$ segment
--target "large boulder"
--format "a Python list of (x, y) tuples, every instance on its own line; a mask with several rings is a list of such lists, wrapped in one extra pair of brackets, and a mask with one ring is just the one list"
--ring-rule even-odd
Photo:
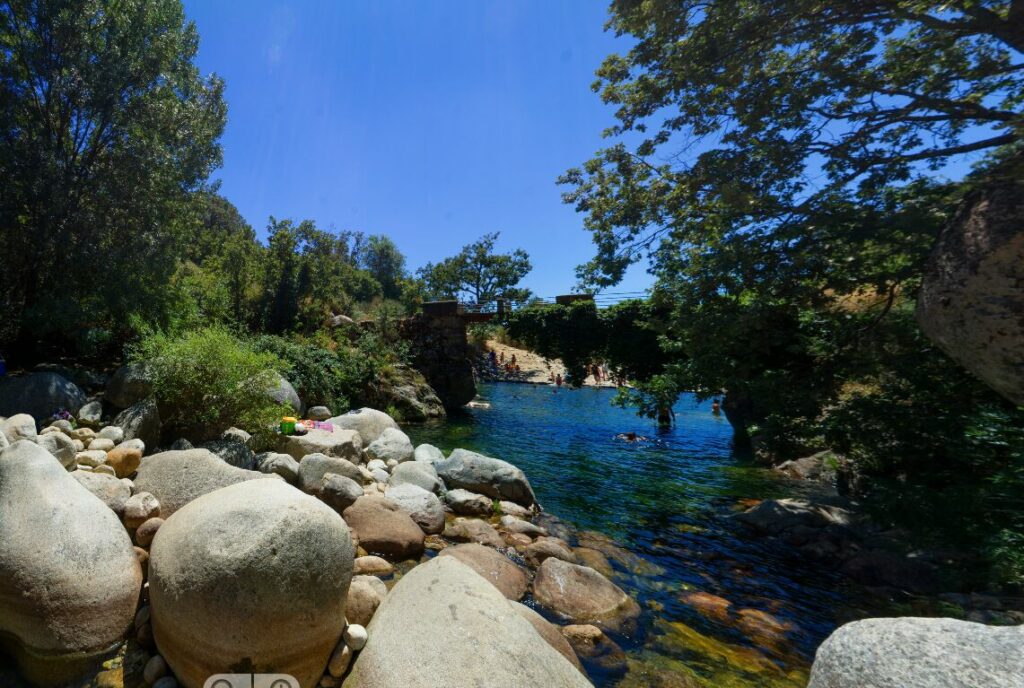
[(6, 416), (22, 413), (27, 413), (39, 419), (46, 419), (60, 408), (74, 414), (88, 401), (85, 393), (71, 381), (57, 374), (50, 372), (38, 372), (20, 376), (0, 377), (0, 416)]
[(383, 600), (368, 627), (369, 641), (358, 656), (345, 684), (346, 688), (435, 688), (445, 676), (453, 685), (564, 688), (583, 688), (592, 685), (568, 660), (551, 647), (496, 588), (454, 557), (438, 557), (415, 568), (401, 579)]
[(640, 606), (621, 589), (598, 572), (588, 567), (572, 564), (553, 557), (544, 560), (538, 569), (533, 586), (534, 597), (540, 605), (574, 624), (590, 624), (615, 632), (627, 632), (634, 627), (640, 614)]
[(994, 627), (946, 618), (878, 618), (848, 623), (834, 632), (818, 649), (811, 673), (809, 688), (951, 688), (955, 687), (1018, 688), (1024, 684), (1024, 627)]
[(456, 449), (443, 461), (433, 463), (439, 476), (450, 490), (460, 488), (498, 499), (506, 499), (527, 506), (534, 504), (536, 500), (533, 490), (523, 471), (507, 462), (462, 449)]
[(37, 437), (37, 443), (58, 459), (63, 466), (69, 470), (74, 470), (75, 466), (76, 448), (73, 440), (69, 437), (60, 432), (50, 432)]
[(389, 485), (396, 486), (411, 484), (433, 493), (439, 493), (443, 492), (443, 486), (433, 466), (427, 463), (412, 461), (399, 464), (393, 469), (388, 480)]
[(580, 672), (584, 671), (572, 646), (556, 625), (552, 624), (531, 608), (515, 601), (514, 606), (521, 616), (529, 622), (545, 641), (574, 665)]
[(271, 452), (266, 452), (256, 456), (257, 471), (269, 474), (272, 473), (279, 475), (289, 483), (296, 483), (298, 479), (299, 469), (299, 463), (294, 458), (287, 454)]
[(393, 561), (419, 558), (424, 549), (424, 533), (412, 518), (394, 502), (382, 496), (369, 495), (359, 498), (353, 505), (344, 510), (343, 516), (348, 525), (355, 533), (361, 546), (369, 553), (378, 554)]
[(365, 398), (368, 403), (380, 408), (394, 408), (404, 421), (416, 423), (445, 418), (446, 412), (443, 403), (421, 374), (414, 369), (406, 366), (396, 366), (387, 380), (379, 379), (371, 383), (365, 391)]
[(176, 677), (187, 688), (200, 688), (211, 674), (228, 673), (241, 668), (246, 672), (291, 674), (304, 688), (316, 685), (343, 630), (346, 600), (352, 573), (354, 550), (350, 533), (341, 518), (327, 506), (277, 479), (243, 482), (200, 497), (175, 513), (159, 528), (150, 551), (149, 575), (152, 624), (157, 647)]
[(279, 480), (278, 476), (241, 469), (231, 466), (206, 449), (162, 452), (143, 458), (134, 481), (137, 491), (152, 493), (160, 503), (162, 517), (166, 518), (197, 498), (221, 488), (241, 482), (259, 479)]
[(115, 417), (113, 424), (123, 430), (125, 440), (138, 439), (142, 440), (147, 447), (155, 448), (159, 444), (162, 425), (156, 400), (150, 398), (138, 402), (125, 409)]
[(346, 459), (356, 463), (360, 462), (362, 458), (362, 441), (360, 436), (356, 431), (335, 428), (330, 432), (325, 430), (315, 429), (309, 430), (306, 435), (283, 436), (280, 441), (280, 450), (285, 453), (300, 461), (309, 454), (319, 454)]
[(413, 460), (414, 448), (408, 435), (396, 428), (386, 428), (378, 437), (366, 447), (367, 458), (371, 460), (380, 460), (386, 463), (393, 461), (400, 463)]
[(925, 272), (918, 299), (917, 320), (922, 329), (939, 347), (1001, 395), (1017, 405), (1024, 405), (1024, 291), (1024, 234), (1021, 230), (1021, 219), (1024, 215), (1024, 186), (1021, 182), (1021, 158), (1019, 154), (1008, 161), (999, 178), (980, 187), (967, 197), (957, 214), (942, 232)]
[(413, 484), (404, 484), (399, 486), (389, 488), (386, 493), (386, 497), (394, 502), (418, 524), (425, 534), (437, 534), (443, 532), (445, 525), (445, 513), (443, 505), (435, 494)]
[(442, 451), (434, 445), (426, 444), (421, 444), (416, 447), (414, 451), (414, 459), (416, 462), (433, 463), (437, 461), (443, 461), (445, 457)]
[(125, 409), (147, 398), (152, 394), (153, 388), (152, 374), (145, 363), (130, 363), (117, 369), (107, 384), (104, 397), (109, 403), (118, 408)]
[(131, 495), (131, 490), (126, 483), (114, 476), (104, 473), (80, 470), (76, 470), (69, 474), (90, 492), (101, 500), (113, 511), (119, 516), (123, 514), (127, 502)]
[(438, 556), (453, 556), (471, 568), (497, 588), (508, 600), (519, 600), (525, 595), (528, 584), (527, 574), (524, 569), (496, 550), (479, 544), (468, 543), (446, 548)]
[(295, 413), (301, 415), (304, 410), (304, 405), (296, 391), (289, 381), (277, 373), (274, 373), (275, 380), (271, 388), (267, 390), (267, 396), (276, 403), (290, 407)]
[(65, 680), (93, 656), (105, 654), (119, 643), (132, 621), (142, 583), (142, 573), (130, 539), (116, 514), (67, 472), (52, 454), (28, 441), (18, 441), (0, 452), (0, 637), (31, 680), (46, 681)]
[(37, 440), (36, 420), (30, 415), (25, 413), (19, 413), (3, 420), (0, 424), (0, 434), (4, 435), (9, 444), (22, 440), (28, 440), (34, 442)]
[(375, 441), (387, 428), (399, 429), (397, 423), (387, 414), (371, 408), (362, 408), (331, 418), (329, 422), (337, 429), (355, 430), (361, 436), (363, 447)]
[(298, 486), (304, 491), (311, 494), (319, 494), (322, 489), (324, 476), (331, 473), (341, 475), (357, 482), (362, 482), (362, 476), (358, 466), (343, 458), (332, 457), (319, 453), (306, 455), (299, 463), (298, 480)]
[(446, 492), (445, 501), (454, 513), (468, 516), (489, 515), (494, 512), (494, 505), (493, 500), (477, 493), (462, 489), (454, 489)]
[(229, 439), (220, 439), (206, 442), (199, 446), (210, 451), (230, 465), (248, 470), (255, 470), (257, 465), (255, 453), (245, 444)]

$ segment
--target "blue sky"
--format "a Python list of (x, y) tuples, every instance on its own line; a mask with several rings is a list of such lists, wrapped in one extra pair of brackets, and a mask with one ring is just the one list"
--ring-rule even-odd
[[(530, 253), (535, 268), (524, 283), (543, 297), (566, 292), (575, 284), (574, 267), (592, 256), (590, 237), (574, 209), (561, 203), (556, 176), (591, 157), (604, 143), (599, 133), (613, 122), (613, 114), (590, 89), (596, 68), (607, 54), (628, 49), (624, 42), (603, 30), (607, 4), (600, 0), (495, 2), (476, 0), (442, 1), (304, 2), (185, 0), (186, 10), (201, 34), (199, 65), (203, 72), (216, 72), (226, 80), (229, 120), (223, 140), (222, 192), (261, 234), (269, 217), (315, 220), (320, 226), (387, 234), (397, 242), (413, 268), (448, 256), (486, 232), (501, 231), (501, 249), (522, 248)], [(618, 290), (643, 289), (652, 279), (637, 266)]]

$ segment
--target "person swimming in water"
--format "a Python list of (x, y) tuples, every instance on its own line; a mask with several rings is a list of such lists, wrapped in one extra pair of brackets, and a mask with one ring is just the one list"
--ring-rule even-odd
[(716, 416), (720, 415), (721, 411), (721, 406), (718, 398), (714, 398), (712, 405), (712, 413)]
[(627, 442), (645, 441), (649, 439), (647, 437), (641, 436), (634, 432), (628, 432), (624, 433), (620, 433), (616, 438)]

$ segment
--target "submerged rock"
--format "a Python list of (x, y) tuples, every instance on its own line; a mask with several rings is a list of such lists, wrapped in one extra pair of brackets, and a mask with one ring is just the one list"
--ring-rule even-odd
[(29, 679), (43, 681), (64, 680), (83, 668), (80, 663), (107, 652), (117, 645), (132, 622), (143, 576), (128, 535), (115, 514), (76, 479), (47, 451), (29, 441), (19, 441), (0, 452), (0, 638), (15, 639), (7, 645)]
[(839, 507), (812, 503), (802, 499), (769, 499), (761, 502), (747, 511), (733, 515), (732, 518), (763, 532), (777, 534), (798, 526), (813, 528), (822, 528), (832, 525), (848, 526), (851, 517), (848, 511)]
[(453, 557), (438, 557), (415, 568), (400, 580), (378, 608), (368, 629), (369, 640), (357, 658), (345, 684), (346, 688), (434, 688), (446, 676), (452, 685), (563, 688), (582, 688), (592, 685), (568, 660), (551, 647), (501, 593), (471, 569)]
[(584, 671), (573, 648), (558, 627), (545, 619), (533, 609), (515, 601), (514, 606), (521, 616), (529, 622), (543, 639), (564, 657), (568, 660), (580, 671)]
[(949, 688), (955, 686), (975, 686), (987, 688), (1019, 688), (1024, 680), (1024, 627), (994, 627), (946, 618), (887, 618), (861, 620), (841, 626), (818, 649), (811, 673), (809, 688)]
[(634, 626), (640, 615), (640, 606), (622, 590), (595, 570), (563, 561), (554, 557), (544, 560), (537, 572), (533, 588), (534, 596), (538, 603), (565, 619), (577, 624), (591, 624), (615, 632), (626, 632)]
[(509, 500), (525, 506), (531, 506), (537, 501), (531, 486), (523, 471), (507, 462), (462, 449), (455, 449), (447, 459), (433, 463), (439, 476), (450, 490), (460, 488), (479, 493), (493, 498)]
[(153, 629), (157, 646), (173, 672), (186, 688), (200, 688), (210, 675), (238, 668), (252, 673), (286, 673), (295, 677), (301, 686), (313, 686), (318, 681), (343, 630), (347, 595), (351, 578), (354, 549), (348, 528), (337, 514), (321, 502), (278, 480), (259, 480), (233, 485), (198, 498), (174, 514), (161, 526), (150, 553), (150, 591)]

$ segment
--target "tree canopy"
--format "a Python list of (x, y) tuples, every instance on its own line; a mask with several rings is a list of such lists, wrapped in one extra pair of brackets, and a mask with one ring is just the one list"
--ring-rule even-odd
[(406, 259), (392, 239), (383, 235), (374, 235), (367, 238), (364, 245), (359, 249), (359, 265), (364, 269), (381, 285), (383, 296), (390, 299), (397, 299), (402, 295), (403, 281), (406, 277)]
[(427, 294), (433, 299), (452, 299), (466, 297), (478, 304), (501, 298), (517, 301), (529, 299), (530, 291), (517, 286), (532, 268), (528, 254), (520, 248), (508, 253), (495, 253), (495, 246), (500, 234), (496, 232), (485, 235), (474, 243), (464, 246), (459, 253), (436, 264), (429, 263), (418, 271), (419, 277), (423, 280)]

